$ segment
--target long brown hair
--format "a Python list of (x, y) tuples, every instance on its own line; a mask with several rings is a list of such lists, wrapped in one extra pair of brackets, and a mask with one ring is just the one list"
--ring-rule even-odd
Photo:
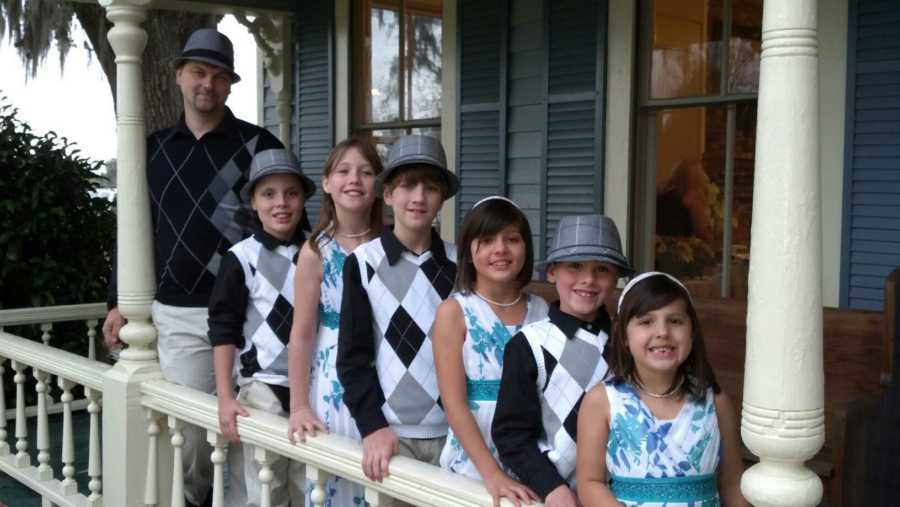
[(532, 277), (534, 257), (533, 241), (530, 226), (526, 216), (518, 207), (502, 199), (490, 199), (478, 205), (467, 214), (462, 225), (457, 246), (458, 266), (455, 284), (458, 291), (468, 293), (474, 289), (477, 276), (471, 253), (471, 242), (478, 240), (485, 239), (496, 235), (509, 225), (513, 225), (517, 227), (525, 246), (525, 260), (522, 268), (516, 279), (520, 289), (528, 284)]
[[(357, 149), (371, 166), (376, 176), (383, 171), (383, 164), (376, 150), (369, 140), (357, 137), (350, 137), (337, 144), (331, 152), (325, 164), (323, 172), (323, 179), (329, 177), (337, 164), (350, 149)], [(309, 237), (310, 247), (317, 255), (321, 256), (317, 239), (334, 223), (337, 228), (337, 216), (332, 196), (323, 190), (318, 222)], [(371, 207), (369, 225), (374, 235), (379, 235), (383, 226), (382, 214), (383, 202), (377, 196)]]
[[(664, 307), (678, 300), (683, 301), (692, 326), (692, 349), (685, 361), (679, 365), (675, 383), (680, 383), (678, 389), (680, 394), (686, 394), (695, 400), (704, 398), (707, 389), (711, 387), (715, 393), (720, 392), (714, 372), (706, 356), (704, 340), (698, 316), (689, 295), (683, 287), (665, 276), (660, 275), (649, 277), (635, 284), (624, 296), (619, 313), (612, 327), (612, 342), (607, 359), (613, 383), (631, 382), (639, 379), (634, 360), (627, 346), (627, 326), (631, 319), (637, 318)], [(674, 384), (669, 389), (677, 388)]]

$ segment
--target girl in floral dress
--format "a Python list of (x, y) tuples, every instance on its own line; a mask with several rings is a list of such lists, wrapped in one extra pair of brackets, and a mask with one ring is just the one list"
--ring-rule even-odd
[(698, 318), (687, 289), (675, 278), (665, 273), (649, 272), (636, 277), (626, 285), (619, 300), (618, 316), (613, 326), (610, 366), (611, 379), (591, 390), (582, 401), (578, 423), (578, 497), (585, 507), (617, 505), (713, 507), (721, 505), (748, 506), (739, 489), (742, 466), (735, 415), (727, 396), (719, 390), (707, 359)]
[[(289, 437), (292, 442), (303, 441), (307, 433), (315, 435), (316, 431), (326, 431), (360, 440), (356, 425), (343, 401), (343, 388), (338, 379), (335, 363), (342, 291), (342, 273), (344, 260), (357, 246), (372, 239), (380, 233), (382, 221), (381, 201), (376, 199), (375, 178), (382, 170), (382, 163), (374, 148), (365, 140), (351, 138), (337, 144), (326, 163), (322, 182), (323, 196), (318, 224), (299, 253), (296, 270), (303, 273), (295, 278), (295, 307), (289, 347), (289, 375), (291, 394), (291, 411), (289, 419)], [(356, 506), (365, 504), (363, 488), (340, 478), (332, 478), (325, 485), (326, 507)], [(313, 485), (307, 484), (307, 490), (311, 491)]]
[(498, 462), (490, 431), (501, 377), (504, 347), (521, 326), (546, 317), (548, 308), (543, 299), (523, 293), (523, 288), (530, 280), (533, 269), (533, 247), (527, 218), (515, 203), (503, 197), (493, 196), (476, 203), (463, 223), (458, 246), (457, 292), (439, 306), (434, 327), (434, 352), (442, 403), (448, 418), (450, 430), (440, 458), (441, 467), (483, 481), (497, 503), (500, 497), (507, 497), (517, 505), (538, 500), (533, 492), (510, 477)]

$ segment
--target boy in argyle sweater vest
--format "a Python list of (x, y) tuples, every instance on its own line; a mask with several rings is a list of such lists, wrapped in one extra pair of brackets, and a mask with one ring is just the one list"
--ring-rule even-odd
[(337, 366), (339, 379), (344, 388), (343, 400), (349, 409), (363, 438), (363, 471), (370, 479), (379, 481), (388, 475), (388, 462), (393, 455), (400, 454), (436, 465), (447, 433), (446, 417), (438, 401), (439, 394), (432, 351), (431, 333), (437, 306), (451, 294), (456, 272), (456, 253), (454, 245), (442, 241), (431, 226), (444, 201), (456, 193), (459, 181), (447, 168), (443, 149), (436, 139), (425, 136), (403, 136), (391, 148), (387, 165), (377, 180), (384, 188), (384, 202), (393, 209), (394, 227), (375, 239), (358, 247), (345, 261), (343, 273), (344, 284), (338, 342)]
[[(223, 256), (210, 301), (209, 312), (209, 336), (213, 349), (220, 431), (229, 441), (239, 442), (237, 416), (249, 417), (246, 407), (286, 416), (289, 412), (287, 347), (292, 320), (294, 295), (293, 284), (296, 258), (304, 238), (305, 213), (304, 202), (315, 192), (315, 183), (301, 172), (289, 151), (278, 149), (259, 152), (251, 162), (250, 178), (242, 191), (245, 201), (249, 201), (258, 219), (251, 236), (237, 243)], [(285, 507), (302, 504), (305, 481), (297, 463), (279, 457), (271, 465), (274, 477), (271, 483), (272, 505)], [(246, 447), (243, 451), (243, 474), (247, 491), (247, 506), (259, 506), (261, 501), (260, 466), (255, 462), (253, 449)], [(240, 390), (238, 397), (234, 395), (233, 377), (236, 371)]]
[(548, 318), (526, 325), (507, 343), (496, 409), (492, 425), (492, 435), (502, 462), (549, 507), (578, 505), (574, 491), (575, 483), (577, 416), (582, 397), (589, 389), (604, 379), (608, 369), (603, 354), (612, 325), (605, 306), (619, 277), (629, 275), (632, 269), (621, 251), (621, 244), (616, 226), (608, 217), (597, 215), (563, 217), (545, 262), (537, 264), (536, 269), (545, 269), (548, 281), (555, 284), (560, 300), (551, 306)]

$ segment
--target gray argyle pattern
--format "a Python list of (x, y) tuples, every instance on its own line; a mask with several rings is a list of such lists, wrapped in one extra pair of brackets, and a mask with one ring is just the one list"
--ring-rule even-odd
[(382, 409), (389, 424), (405, 426), (446, 426), (446, 417), (438, 402), (439, 393), (432, 349), (431, 334), (437, 307), (451, 293), (455, 271), (456, 250), (454, 246), (445, 242), (444, 246), (450, 263), (443, 265), (435, 260), (430, 250), (419, 256), (405, 251), (394, 265), (390, 264), (379, 238), (359, 247), (354, 253), (358, 260), (363, 286), (367, 292), (372, 311), (376, 345), (376, 368), (386, 401)]
[(270, 384), (288, 386), (288, 345), (293, 316), (294, 284), (295, 265), (293, 261), (299, 249), (297, 245), (279, 245), (273, 250), (269, 250), (252, 236), (234, 245), (230, 250), (238, 259), (244, 271), (246, 285), (248, 290), (248, 307), (243, 329), (245, 342), (239, 354), (239, 380), (248, 381), (252, 378)]
[[(601, 355), (609, 338), (603, 330), (595, 335), (584, 329), (579, 329), (572, 338), (568, 337), (548, 319), (525, 326), (521, 331), (532, 349), (538, 370), (538, 388), (541, 393), (541, 411), (544, 433), (538, 444), (540, 448), (556, 466), (560, 474), (573, 486), (575, 478), (577, 414), (584, 394), (603, 380), (609, 367)], [(555, 363), (548, 364), (545, 353), (553, 358)]]

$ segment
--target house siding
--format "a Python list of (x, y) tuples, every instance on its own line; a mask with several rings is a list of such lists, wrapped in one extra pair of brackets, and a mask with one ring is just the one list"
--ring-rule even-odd
[(462, 183), (458, 211), (460, 221), (476, 200), (493, 192), (508, 195), (522, 207), (531, 224), (536, 250), (542, 258), (560, 217), (566, 214), (598, 213), (603, 211), (602, 123), (603, 69), (607, 2), (594, 0), (513, 0), (491, 3), (462, 0), (459, 5), (460, 119), (458, 173)]
[[(324, 0), (303, 1), (297, 4), (294, 27), (293, 108), (291, 127), (291, 148), (304, 172), (319, 185), (325, 163), (334, 144), (333, 105), (333, 48), (332, 41), (334, 2)], [(264, 80), (263, 125), (274, 132), (278, 132), (278, 119), (276, 109), (276, 98)], [(306, 202), (306, 209), (314, 226), (317, 221), (321, 202), (321, 188)]]
[(886, 276), (900, 265), (900, 22), (900, 3), (866, 0), (851, 0), (849, 16), (847, 112), (846, 137), (841, 296), (842, 306), (861, 309), (882, 310)]

